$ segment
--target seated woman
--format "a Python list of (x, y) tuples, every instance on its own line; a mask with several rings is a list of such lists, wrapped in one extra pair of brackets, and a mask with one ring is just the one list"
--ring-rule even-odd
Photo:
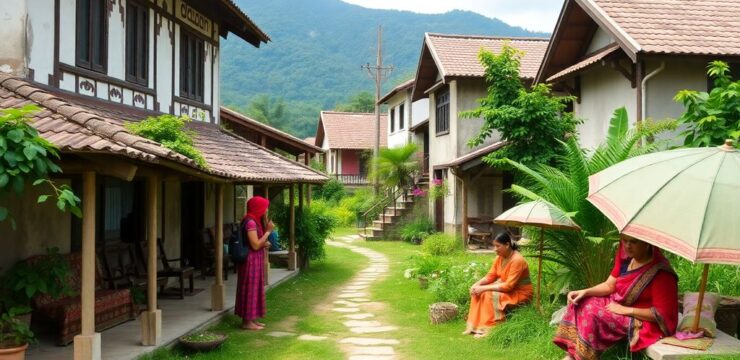
[(676, 331), (678, 312), (677, 277), (670, 265), (658, 249), (649, 244), (623, 235), (611, 274), (605, 282), (587, 289), (572, 291), (567, 295), (569, 305), (554, 338), (554, 343), (568, 352), (566, 359), (598, 359), (601, 353), (611, 346), (623, 339), (628, 339), (631, 352), (643, 350), (663, 337), (672, 335)]
[(471, 300), (470, 309), (467, 319), (467, 327), (463, 334), (473, 334), (477, 337), (483, 337), (490, 328), (505, 320), (505, 311), (507, 307), (513, 307), (531, 300), (533, 292), (529, 274), (528, 264), (522, 255), (517, 251), (518, 247), (505, 232), (496, 236), (493, 243), (497, 256), (488, 274), (470, 287)]

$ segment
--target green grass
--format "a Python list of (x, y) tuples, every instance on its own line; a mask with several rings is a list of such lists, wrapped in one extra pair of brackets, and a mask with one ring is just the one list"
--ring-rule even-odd
[[(367, 258), (346, 249), (328, 246), (326, 260), (311, 263), (311, 268), (271, 290), (267, 294), (267, 314), (263, 321), (269, 327), (264, 331), (256, 332), (240, 330), (241, 319), (231, 314), (208, 330), (229, 334), (229, 340), (219, 348), (209, 353), (192, 353), (178, 347), (171, 349), (160, 349), (140, 358), (144, 360), (177, 359), (241, 359), (245, 358), (266, 359), (343, 359), (344, 355), (337, 346), (336, 340), (344, 330), (339, 317), (327, 313), (331, 307), (326, 308), (322, 307), (324, 301), (337, 287), (346, 282), (358, 271), (367, 266)], [(329, 336), (330, 340), (320, 341), (300, 341), (293, 337), (276, 338), (265, 335), (271, 331), (286, 331), (302, 334)]]
[(356, 235), (359, 233), (359, 229), (355, 227), (337, 227), (332, 233), (331, 238), (335, 238), (348, 235)]

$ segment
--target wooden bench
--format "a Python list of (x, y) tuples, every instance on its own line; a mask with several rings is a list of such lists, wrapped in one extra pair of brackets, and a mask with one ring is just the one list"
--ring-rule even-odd
[(725, 333), (718, 330), (717, 335), (712, 346), (705, 351), (696, 350), (684, 348), (672, 345), (663, 344), (659, 341), (658, 343), (652, 345), (645, 350), (645, 353), (649, 358), (657, 360), (668, 360), (685, 359), (700, 356), (717, 355), (715, 356), (728, 355), (740, 355), (740, 340)]

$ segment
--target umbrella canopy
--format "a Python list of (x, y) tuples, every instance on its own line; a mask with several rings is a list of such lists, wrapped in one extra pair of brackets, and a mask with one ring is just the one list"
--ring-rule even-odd
[(551, 203), (541, 199), (518, 205), (506, 211), (494, 219), (494, 222), (502, 225), (518, 227), (527, 226), (536, 226), (542, 228), (580, 230), (580, 227), (574, 222), (561, 210)]
[(729, 140), (724, 146), (709, 148), (686, 148), (649, 154), (629, 159), (604, 170), (590, 177), (589, 195), (587, 199), (610, 219), (622, 233), (647, 242), (683, 257), (693, 262), (733, 264), (740, 265), (740, 155)]

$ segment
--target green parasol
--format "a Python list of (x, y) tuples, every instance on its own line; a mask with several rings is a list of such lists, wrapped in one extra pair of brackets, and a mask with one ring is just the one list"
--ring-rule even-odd
[(537, 296), (536, 302), (538, 310), (540, 307), (542, 265), (544, 234), (544, 228), (575, 230), (580, 230), (579, 226), (569, 218), (567, 214), (554, 205), (542, 199), (521, 204), (511, 208), (494, 219), (495, 223), (513, 227), (534, 226), (541, 228), (540, 237), (538, 263)]
[(697, 330), (699, 315), (707, 280), (708, 264), (715, 263), (740, 265), (740, 182), (740, 153), (734, 147), (731, 140), (727, 140), (724, 146), (708, 148), (687, 148), (653, 153), (629, 159), (606, 169), (590, 177), (589, 195), (587, 199), (610, 219), (620, 232), (676, 254), (694, 262), (705, 263), (697, 308), (697, 314), (693, 329)]

